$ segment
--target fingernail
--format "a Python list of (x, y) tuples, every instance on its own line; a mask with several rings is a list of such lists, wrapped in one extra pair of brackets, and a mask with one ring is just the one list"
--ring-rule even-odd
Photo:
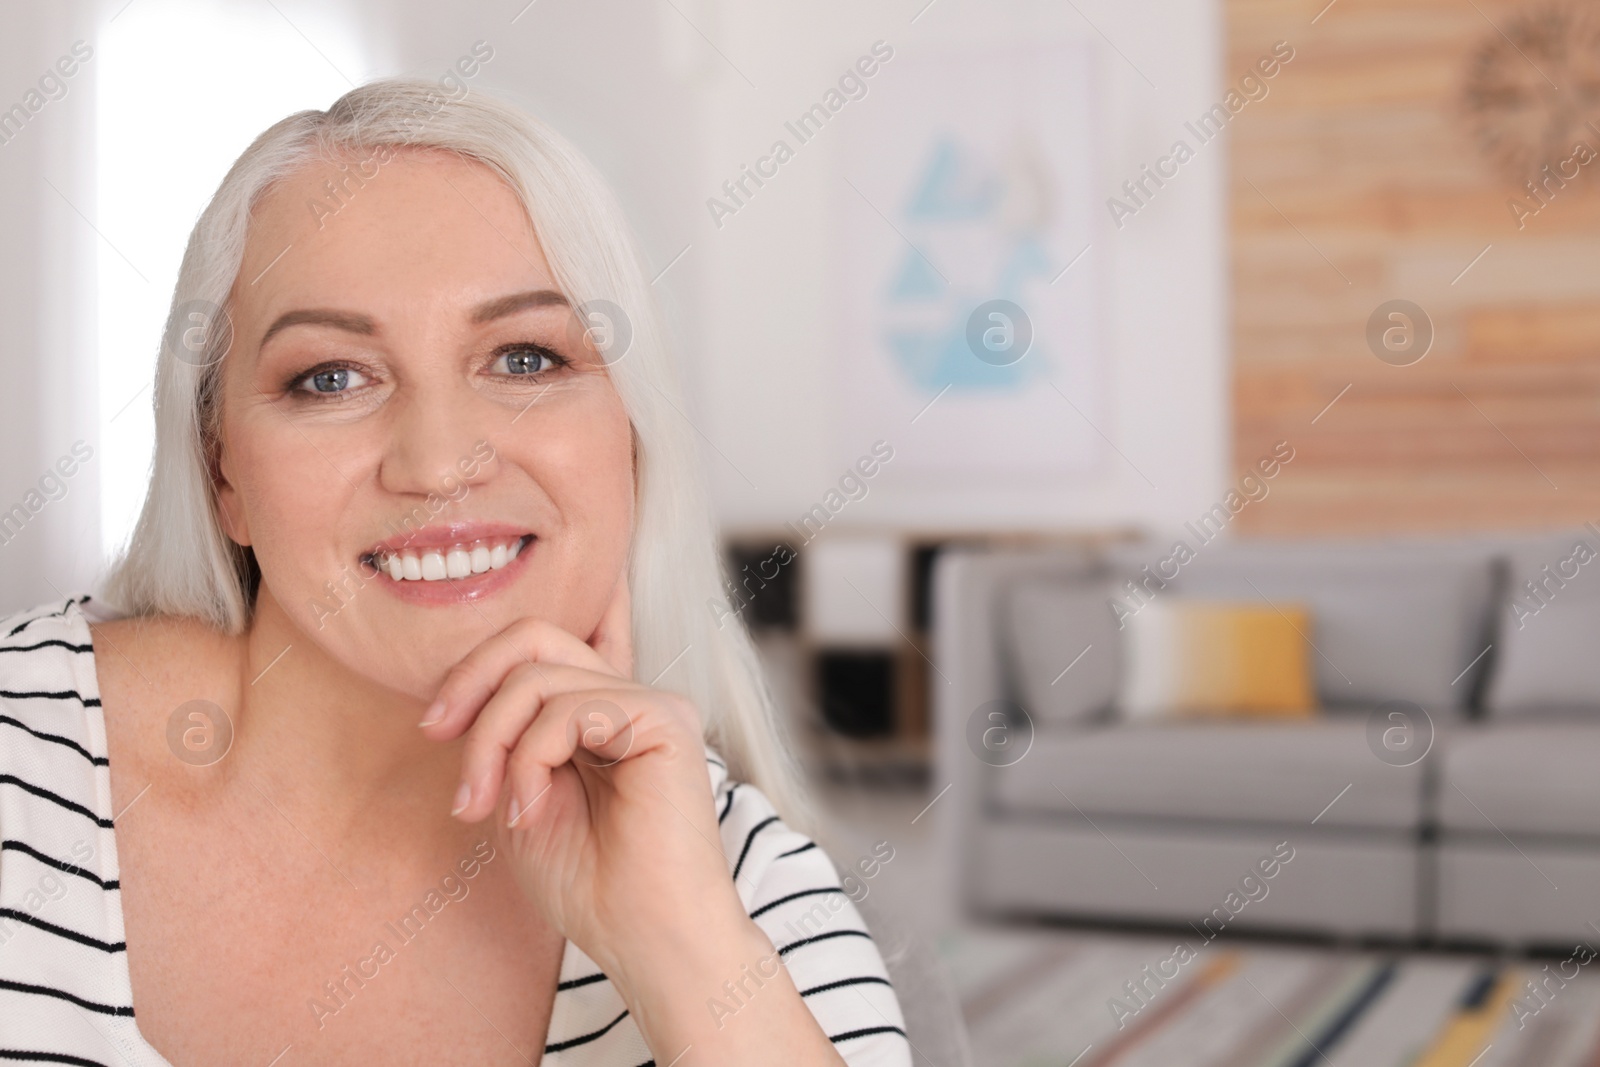
[(522, 805), (514, 793), (510, 799), (507, 811), (507, 827), (511, 828), (515, 826), (522, 813)]
[(457, 815), (467, 808), (471, 800), (471, 786), (463, 781), (458, 788), (455, 796), (454, 805), (451, 811), (452, 816)]
[(444, 717), (446, 709), (445, 703), (441, 700), (436, 700), (427, 710), (418, 724), (419, 727), (426, 727), (441, 721)]

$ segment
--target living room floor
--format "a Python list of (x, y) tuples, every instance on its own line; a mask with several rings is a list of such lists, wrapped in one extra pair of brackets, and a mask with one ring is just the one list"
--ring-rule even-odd
[[(1455, 953), (1373, 951), (1239, 939), (1206, 943), (1197, 937), (1034, 926), (961, 923), (929, 937), (965, 1018), (976, 1067), (1534, 1067), (1600, 1067), (1600, 982), (1583, 953), (1567, 959), (1498, 958)], [(819, 783), (815, 787), (826, 828), (824, 843), (839, 863), (887, 839), (895, 856), (869, 884), (880, 905), (917, 931), (939, 931), (938, 904), (927, 888), (939, 884), (926, 808), (935, 792)], [(919, 1054), (916, 1061), (946, 1067), (935, 1057)]]

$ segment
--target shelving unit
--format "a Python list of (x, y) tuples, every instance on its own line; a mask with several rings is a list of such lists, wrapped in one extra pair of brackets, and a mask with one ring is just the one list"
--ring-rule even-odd
[[(863, 530), (823, 534), (804, 547), (795, 546), (791, 530), (762, 528), (730, 531), (723, 542), (730, 578), (756, 577), (742, 586), (751, 594), (739, 613), (751, 629), (801, 761), (813, 772), (832, 780), (891, 785), (925, 783), (931, 762), (931, 695), (941, 679), (932, 660), (932, 577), (938, 553), (962, 544), (1048, 544), (1104, 540), (1108, 535), (974, 534), (970, 532)], [(851, 572), (851, 567), (894, 567), (893, 573)], [(789, 558), (782, 566), (760, 565), (776, 558)]]

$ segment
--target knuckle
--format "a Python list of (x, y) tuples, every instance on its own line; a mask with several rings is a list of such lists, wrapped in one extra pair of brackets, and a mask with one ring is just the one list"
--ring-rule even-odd
[(464, 738), (463, 757), (464, 763), (476, 765), (488, 764), (505, 755), (515, 746), (516, 737), (504, 737), (505, 726), (480, 718), (467, 733)]
[(507, 739), (495, 739), (492, 744), (490, 759), (495, 763), (504, 765), (507, 775), (511, 774), (513, 770), (517, 765), (516, 756), (518, 748), (518, 738), (514, 737)]
[(513, 785), (526, 783), (537, 763), (532, 745), (524, 744), (516, 744), (509, 748), (506, 763), (506, 777)]
[(517, 691), (531, 688), (536, 690), (546, 675), (538, 663), (525, 661), (513, 667), (507, 676), (501, 688), (510, 688)]
[(530, 616), (523, 616), (510, 623), (502, 632), (508, 636), (516, 636), (526, 638), (535, 637), (540, 632), (543, 620)]

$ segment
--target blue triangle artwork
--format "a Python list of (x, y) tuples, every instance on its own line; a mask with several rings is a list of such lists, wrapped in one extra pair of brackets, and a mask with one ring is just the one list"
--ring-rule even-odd
[(968, 318), (980, 304), (999, 297), (1025, 307), (1024, 285), (1035, 278), (1048, 283), (1052, 275), (1051, 259), (1037, 231), (1008, 232), (999, 219), (1005, 191), (1005, 178), (948, 135), (937, 138), (900, 214), (913, 232), (929, 235), (956, 229), (976, 230), (1001, 248), (989, 284), (980, 291), (965, 291), (947, 282), (921, 252), (907, 244), (896, 266), (891, 269), (884, 295), (889, 308), (933, 310), (938, 325), (928, 328), (892, 327), (882, 337), (894, 362), (910, 382), (930, 396), (947, 388), (976, 393), (1018, 392), (1048, 370), (1049, 356), (1036, 337), (1023, 358), (1002, 365), (976, 357), (968, 341)]

